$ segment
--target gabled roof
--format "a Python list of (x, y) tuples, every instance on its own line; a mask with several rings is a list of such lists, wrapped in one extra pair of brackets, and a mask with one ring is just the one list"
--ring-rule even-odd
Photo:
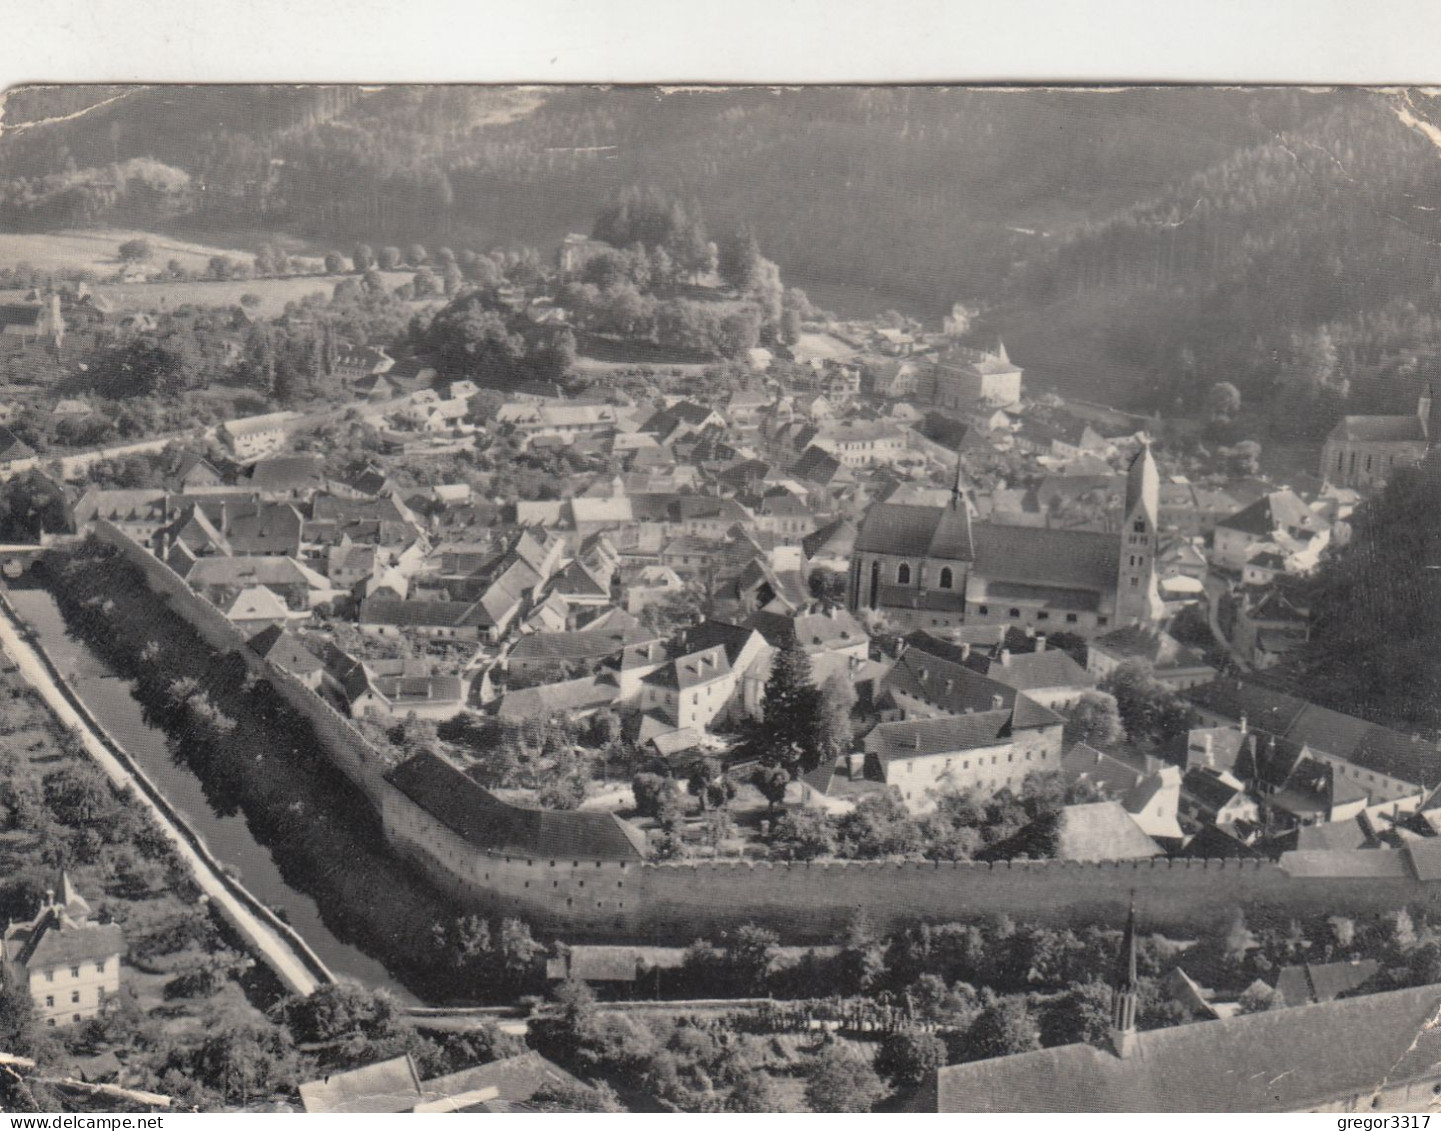
[(942, 1112), (1264, 1112), (1312, 1109), (1352, 1095), (1371, 1096), (1380, 1085), (1431, 1078), (1441, 1057), (1441, 1030), (1429, 1024), (1441, 1009), (1441, 986), (1421, 987), (1136, 1033), (1134, 1054), (1124, 1059), (1090, 1044), (1077, 1044), (941, 1068), (934, 1086), (917, 1096), (918, 1106)]
[(243, 590), (239, 593), (226, 611), (226, 615), (232, 620), (247, 621), (283, 618), (288, 617), (288, 608), (284, 600), (263, 585), (257, 585)]
[(934, 558), (953, 561), (973, 561), (976, 555), (969, 513), (964, 505), (940, 507), (916, 506), (902, 504), (880, 503), (868, 508), (855, 540), (855, 551), (918, 558)]
[(0, 427), (0, 462), (9, 462), (33, 457), (36, 453), (32, 448), (17, 437), (9, 428)]
[(323, 456), (315, 455), (288, 455), (261, 459), (252, 466), (249, 477), (251, 486), (259, 492), (283, 492), (318, 489), (325, 483)]
[(421, 1087), (417, 1071), (410, 1055), (400, 1056), (300, 1084), (299, 1090), (303, 1106), (307, 1113), (393, 1113), (408, 1112), (420, 1101)]
[(1112, 657), (1123, 660), (1137, 658), (1145, 660), (1161, 676), (1178, 671), (1214, 670), (1202, 655), (1165, 632), (1153, 627), (1141, 625), (1129, 625), (1114, 630), (1090, 642), (1090, 646)]
[(282, 669), (295, 674), (303, 674), (322, 670), (325, 665), (293, 635), (280, 626), (273, 625), (262, 630), (249, 639), (249, 645), (256, 653)]
[(1344, 416), (1333, 428), (1327, 439), (1348, 442), (1425, 442), (1427, 438), (1421, 418), (1416, 413), (1402, 415), (1360, 415)]
[(636, 862), (644, 858), (644, 838), (638, 829), (611, 813), (592, 811), (561, 811), (522, 807), (505, 803), (438, 756), (427, 751), (410, 759), (389, 773), (389, 781), (419, 807), (477, 849), (490, 853), (535, 858), (577, 859)]
[(884, 763), (1007, 745), (1011, 738), (1011, 713), (1009, 709), (997, 709), (929, 719), (914, 719), (877, 724), (863, 740), (864, 750), (875, 755)]
[(1006, 709), (1012, 711), (1012, 729), (1028, 729), (1062, 724), (1064, 720), (1059, 715), (1012, 688), (959, 664), (928, 653), (916, 646), (909, 647), (882, 683), (883, 690), (920, 700), (939, 710), (952, 714)]
[(1108, 594), (1114, 592), (1117, 584), (1121, 540), (1114, 534), (979, 523), (974, 528), (975, 549), (973, 574), (990, 581)]
[(497, 713), (499, 717), (509, 719), (542, 718), (564, 712), (581, 712), (611, 705), (619, 698), (619, 689), (614, 680), (606, 676), (590, 676), (506, 692), (501, 700)]

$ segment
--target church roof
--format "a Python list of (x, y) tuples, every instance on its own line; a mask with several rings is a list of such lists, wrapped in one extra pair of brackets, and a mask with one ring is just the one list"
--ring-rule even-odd
[(943, 1112), (1201, 1112), (1302, 1110), (1356, 1095), (1368, 1097), (1382, 1085), (1435, 1076), (1441, 1057), (1441, 1029), (1429, 1024), (1441, 1009), (1441, 986), (1432, 985), (1136, 1033), (1136, 1051), (1126, 1059), (1090, 1044), (1075, 1044), (940, 1068), (933, 1085), (916, 1097), (915, 1108)]
[(1117, 582), (1121, 538), (1115, 534), (978, 523), (974, 531), (975, 544), (974, 573), (985, 579), (1065, 589), (1083, 589), (1103, 593), (1114, 592)]
[(1403, 415), (1363, 415), (1345, 416), (1337, 423), (1328, 438), (1336, 441), (1355, 442), (1425, 442), (1426, 436), (1423, 420), (1415, 413)]
[(957, 561), (972, 561), (975, 557), (970, 519), (966, 506), (937, 507), (883, 503), (872, 506), (866, 513), (855, 541), (855, 551), (919, 558), (934, 558)]

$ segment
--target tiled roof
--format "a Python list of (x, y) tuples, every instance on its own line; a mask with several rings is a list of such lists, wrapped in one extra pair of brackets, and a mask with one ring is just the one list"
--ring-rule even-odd
[(958, 664), (924, 652), (913, 646), (907, 650), (883, 682), (883, 689), (909, 696), (948, 713), (960, 715), (969, 710), (977, 712), (1006, 708), (1013, 712), (1012, 729), (1027, 729), (1063, 724), (1062, 717), (1016, 690)]
[(1091, 642), (1091, 646), (1106, 654), (1120, 659), (1139, 658), (1148, 661), (1160, 675), (1178, 671), (1193, 671), (1199, 669), (1213, 670), (1202, 655), (1159, 629), (1141, 625), (1129, 625), (1112, 631)]
[(510, 719), (541, 718), (564, 712), (579, 712), (613, 704), (619, 696), (618, 686), (610, 678), (592, 676), (511, 691), (503, 696), (498, 711), (499, 717)]
[(886, 762), (1001, 746), (1009, 744), (1011, 712), (1008, 708), (928, 719), (915, 719), (877, 724), (863, 741), (864, 748)]
[(1065, 687), (1092, 687), (1096, 682), (1095, 677), (1073, 659), (1068, 653), (1056, 647), (1037, 652), (1018, 652), (992, 658), (978, 652), (973, 652), (968, 665), (992, 679), (1020, 691)]
[(526, 663), (539, 663), (598, 659), (617, 654), (631, 646), (647, 643), (658, 638), (655, 633), (644, 629), (602, 628), (575, 632), (535, 633), (523, 637), (515, 643), (510, 654), (511, 660)]
[(635, 828), (611, 813), (590, 811), (559, 811), (520, 807), (502, 802), (459, 770), (432, 753), (423, 753), (412, 758), (389, 773), (391, 783), (421, 808), (474, 847), (495, 854), (562, 860), (640, 861), (644, 856), (644, 836)]
[(393, 1113), (408, 1112), (420, 1100), (421, 1088), (413, 1061), (408, 1054), (347, 1071), (336, 1073), (319, 1080), (302, 1083), (298, 1088), (306, 1113)]
[(255, 652), (280, 668), (294, 674), (302, 674), (323, 670), (322, 662), (293, 635), (278, 625), (274, 625), (262, 630), (249, 639), (249, 645)]
[(934, 507), (881, 503), (868, 508), (855, 540), (855, 551), (916, 558), (934, 558), (956, 561), (972, 561), (976, 555), (970, 518), (965, 506)]
[(1335, 426), (1329, 436), (1331, 440), (1354, 442), (1425, 442), (1426, 438), (1422, 420), (1415, 413), (1404, 415), (1356, 415), (1343, 417)]
[[(584, 1088), (581, 1082), (563, 1069), (532, 1050), (515, 1056), (473, 1067), (448, 1075), (427, 1080), (421, 1084), (422, 1103), (471, 1093), (492, 1087), (498, 1090), (498, 1100), (504, 1103), (523, 1103), (545, 1088), (559, 1086)], [(572, 971), (585, 953), (613, 948), (579, 947), (572, 952)], [(635, 974), (636, 958), (633, 951), (629, 953), (632, 981)]]
[(989, 524), (977, 524), (974, 529), (975, 553), (973, 573), (988, 580), (1070, 590), (1081, 589), (1103, 594), (1113, 593), (1117, 584), (1121, 540), (1116, 534)]
[(1077, 1044), (941, 1068), (934, 1088), (924, 1091), (917, 1106), (942, 1112), (1260, 1112), (1310, 1109), (1350, 1095), (1370, 1096), (1382, 1082), (1393, 1085), (1412, 1079), (1430, 1079), (1441, 1056), (1441, 1030), (1429, 1024), (1441, 1009), (1441, 986), (1422, 987), (1139, 1032), (1134, 1055), (1124, 1059), (1090, 1044)]

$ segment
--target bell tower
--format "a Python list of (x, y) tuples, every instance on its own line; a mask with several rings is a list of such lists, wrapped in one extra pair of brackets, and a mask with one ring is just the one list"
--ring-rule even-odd
[(1145, 441), (1132, 461), (1127, 474), (1125, 508), (1119, 556), (1115, 614), (1117, 625), (1150, 624), (1160, 616), (1162, 609), (1156, 578), (1156, 559), (1159, 547), (1159, 473), (1150, 449), (1149, 441)]

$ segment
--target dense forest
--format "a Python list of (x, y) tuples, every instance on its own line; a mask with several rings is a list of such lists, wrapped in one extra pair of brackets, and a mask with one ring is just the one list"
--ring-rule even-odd
[(1218, 380), (1238, 387), (1246, 414), (1282, 436), (1316, 437), (1343, 411), (1403, 411), (1435, 367), (1441, 282), (1441, 154), (1424, 132), (1428, 99), (1403, 92), (1163, 89), (1098, 92), (891, 88), (691, 90), (449, 87), (170, 87), (12, 92), (0, 141), (0, 228), (21, 231), (118, 221), (217, 238), (284, 232), (323, 247), (415, 242), (481, 251), (530, 245), (548, 250), (629, 186), (647, 186), (693, 204), (714, 235), (748, 226), (768, 257), (822, 306), (847, 293), (874, 310), (893, 305), (933, 318), (959, 298), (982, 309), (979, 331), (1003, 334), (1013, 356), (1041, 382), (1055, 380), (1074, 394), (1190, 413)]

